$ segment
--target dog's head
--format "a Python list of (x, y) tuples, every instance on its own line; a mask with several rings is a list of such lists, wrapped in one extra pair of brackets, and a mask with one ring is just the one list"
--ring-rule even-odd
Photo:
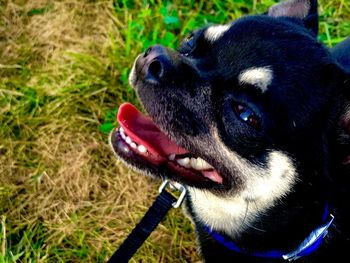
[(337, 94), (342, 80), (340, 71), (327, 51), (317, 40), (317, 12), (316, 1), (292, 0), (271, 7), (267, 14), (244, 17), (228, 24), (208, 26), (195, 31), (182, 42), (177, 51), (158, 45), (149, 48), (136, 59), (130, 77), (130, 83), (135, 88), (144, 107), (149, 116), (145, 116), (129, 104), (122, 105), (118, 114), (118, 120), (122, 128), (112, 134), (111, 141), (117, 154), (131, 166), (146, 173), (171, 179), (218, 196), (239, 197), (243, 200), (257, 202), (268, 207), (289, 193), (302, 181), (304, 185), (321, 183), (320, 166), (324, 166), (330, 135), (330, 126), (334, 125)]

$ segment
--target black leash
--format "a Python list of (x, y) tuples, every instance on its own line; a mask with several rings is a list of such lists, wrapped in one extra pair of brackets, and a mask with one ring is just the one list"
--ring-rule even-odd
[[(141, 220), (136, 226), (125, 240), (120, 246), (107, 263), (127, 263), (157, 226), (171, 208), (178, 208), (181, 204), (186, 194), (186, 189), (181, 185), (177, 183), (171, 183), (167, 180), (160, 186), (159, 191), (160, 193), (152, 205)], [(176, 198), (165, 189), (168, 187), (172, 190), (180, 191), (180, 195), (179, 198)]]

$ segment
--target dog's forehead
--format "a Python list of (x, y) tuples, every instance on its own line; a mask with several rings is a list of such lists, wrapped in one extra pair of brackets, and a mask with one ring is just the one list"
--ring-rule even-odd
[(266, 92), (271, 84), (278, 78), (284, 78), (283, 73), (289, 77), (292, 75), (299, 76), (305, 75), (305, 61), (310, 64), (317, 63), (318, 54), (314, 52), (317, 45), (317, 41), (304, 26), (294, 20), (273, 18), (263, 15), (259, 16), (249, 16), (227, 24), (210, 26), (201, 31), (201, 37), (207, 44), (207, 51), (201, 61), (209, 61), (208, 68), (212, 67), (214, 73), (222, 80), (231, 82), (235, 82), (242, 86), (247, 85), (257, 88), (262, 93)]
[[(251, 47), (242, 43), (246, 41), (245, 36), (241, 38), (238, 38), (233, 29), (234, 23), (229, 24), (208, 26), (202, 33), (202, 37), (207, 43), (208, 51), (207, 56), (204, 56), (203, 64), (209, 61), (209, 70), (211, 65), (213, 65), (214, 76), (222, 80), (226, 80), (229, 82), (233, 80), (243, 86), (245, 85), (249, 85), (258, 89), (259, 91), (264, 93), (272, 82), (274, 73), (272, 65), (262, 57), (257, 57), (252, 54), (256, 51)], [(217, 59), (216, 63), (211, 63), (213, 58)]]

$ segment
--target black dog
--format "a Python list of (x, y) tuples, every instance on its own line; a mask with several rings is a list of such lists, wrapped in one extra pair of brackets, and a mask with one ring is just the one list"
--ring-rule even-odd
[(299, 262), (339, 262), (348, 256), (350, 245), (350, 174), (345, 165), (350, 160), (345, 158), (349, 154), (350, 88), (348, 83), (350, 68), (350, 39), (330, 51), (316, 40), (318, 26), (317, 0), (291, 0), (274, 6), (264, 15), (243, 17), (229, 24), (209, 26), (196, 31), (184, 40), (177, 51), (158, 45), (151, 47), (137, 58), (130, 76), (130, 81), (150, 117), (143, 115), (130, 104), (124, 104), (119, 108), (118, 118), (121, 128), (111, 133), (111, 144), (119, 157), (138, 171), (155, 176), (179, 182), (187, 187), (189, 194), (186, 201), (187, 210), (195, 225), (199, 238), (200, 252), (206, 262), (281, 262), (295, 259)]

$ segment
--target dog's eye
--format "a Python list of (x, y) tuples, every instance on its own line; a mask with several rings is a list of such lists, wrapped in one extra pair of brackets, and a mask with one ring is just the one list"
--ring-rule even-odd
[(189, 35), (186, 39), (186, 43), (189, 48), (193, 49), (194, 47), (194, 38), (192, 33), (191, 35)]
[(259, 128), (260, 124), (258, 119), (257, 117), (252, 110), (247, 107), (240, 104), (234, 104), (234, 108), (236, 113), (240, 119), (249, 124), (255, 128)]

